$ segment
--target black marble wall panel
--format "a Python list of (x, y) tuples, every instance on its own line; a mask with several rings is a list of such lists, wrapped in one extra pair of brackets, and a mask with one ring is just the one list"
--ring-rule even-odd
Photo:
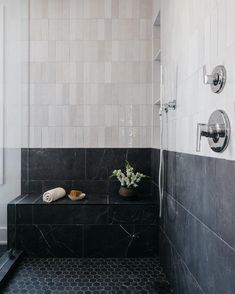
[(158, 227), (154, 225), (151, 226), (147, 225), (62, 225), (64, 224), (56, 225), (17, 225), (17, 233), (20, 237), (17, 238), (16, 245), (18, 249), (22, 249), (27, 256), (36, 257), (150, 257), (157, 256), (158, 240)]
[(34, 257), (83, 257), (83, 238), (84, 228), (80, 225), (76, 225), (72, 226), (59, 224), (60, 225), (17, 225), (17, 230), (16, 245), (17, 249), (22, 249), (27, 256)]
[(133, 200), (124, 200), (120, 197), (116, 196), (109, 199), (109, 195), (101, 194), (89, 194), (84, 200), (72, 202), (67, 196), (51, 204), (43, 202), (41, 194), (37, 196), (33, 195), (23, 195), (17, 198), (8, 204), (8, 212), (9, 244), (14, 244), (14, 248), (21, 249), (29, 256), (47, 257), (51, 256), (64, 257), (145, 257), (158, 256), (158, 207), (153, 199), (149, 196)]
[[(43, 149), (22, 149), (22, 193), (41, 193), (48, 189), (58, 186), (62, 186), (68, 191), (74, 188), (78, 188), (90, 193), (109, 193), (116, 189), (115, 180), (109, 177), (114, 169), (124, 168), (126, 159), (133, 165), (135, 169), (151, 177), (151, 148), (69, 148), (49, 148)], [(150, 179), (140, 186), (140, 192), (150, 193), (151, 189), (151, 181)]]
[(171, 242), (166, 235), (164, 231), (160, 230), (159, 235), (159, 242), (160, 262), (164, 265), (164, 269), (167, 274), (170, 284), (174, 286), (174, 294), (203, 294), (205, 293), (200, 286), (178, 253), (174, 246)]
[(108, 214), (110, 224), (157, 224), (158, 222), (158, 206), (156, 205), (147, 205), (143, 204), (141, 205), (110, 205), (109, 208), (109, 216)]
[(165, 162), (165, 173), (166, 177), (165, 188), (164, 215), (161, 221), (160, 248), (160, 255), (164, 266), (173, 285), (175, 285), (176, 293), (199, 293), (228, 294), (233, 293), (235, 286), (235, 233), (234, 228), (235, 220), (234, 216), (235, 206), (235, 199), (234, 195), (235, 187), (235, 162), (226, 160), (172, 152), (165, 152), (164, 156)]
[(84, 257), (150, 257), (157, 256), (158, 252), (158, 227), (154, 225), (119, 225), (99, 226), (90, 226), (85, 226)]

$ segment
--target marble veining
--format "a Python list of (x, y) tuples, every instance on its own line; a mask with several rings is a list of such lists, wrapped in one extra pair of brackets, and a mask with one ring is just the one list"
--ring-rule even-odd
[(67, 198), (61, 199), (56, 202), (49, 204), (43, 202), (41, 195), (28, 194), (30, 195), (18, 197), (8, 205), (8, 214), (9, 244), (24, 251), (26, 255), (33, 257), (148, 257), (157, 256), (158, 252), (158, 206), (153, 198), (149, 195), (138, 196), (134, 201), (128, 201), (124, 200), (118, 195), (110, 197), (107, 195), (88, 194), (87, 198), (81, 201), (74, 202)]
[[(108, 193), (113, 190), (113, 181), (110, 180), (110, 176), (113, 170), (119, 168), (123, 168), (126, 159), (130, 161), (138, 171), (151, 176), (151, 148), (35, 148), (29, 149), (22, 149), (21, 157), (22, 165), (22, 194), (29, 193), (41, 193), (48, 189), (52, 188), (59, 185), (64, 187), (68, 193), (72, 188), (78, 188), (82, 189), (88, 193), (99, 193), (103, 194)], [(147, 190), (145, 185), (144, 190)]]
[[(164, 215), (160, 223), (159, 252), (162, 263), (170, 281), (176, 292), (180, 294), (197, 293), (229, 294), (234, 292), (235, 284), (234, 280), (235, 270), (235, 251), (234, 214), (235, 200), (234, 196), (235, 184), (234, 180), (235, 168), (235, 162), (227, 160), (167, 151), (169, 152), (164, 152), (166, 181), (165, 182)], [(155, 158), (158, 151), (153, 151)], [(157, 181), (157, 177), (152, 180)]]

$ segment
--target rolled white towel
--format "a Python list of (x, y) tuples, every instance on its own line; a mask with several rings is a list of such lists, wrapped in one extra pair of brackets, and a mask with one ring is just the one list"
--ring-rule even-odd
[(66, 191), (63, 188), (60, 187), (46, 191), (43, 195), (43, 201), (48, 202), (46, 203), (50, 203), (59, 199), (65, 196), (66, 195)]

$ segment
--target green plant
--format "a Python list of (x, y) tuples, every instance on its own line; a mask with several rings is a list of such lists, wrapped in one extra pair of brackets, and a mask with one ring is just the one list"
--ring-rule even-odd
[(129, 162), (127, 161), (125, 161), (125, 173), (124, 171), (123, 173), (121, 169), (113, 171), (111, 177), (116, 177), (119, 181), (122, 187), (133, 188), (134, 188), (138, 187), (139, 182), (144, 178), (149, 177), (139, 172), (137, 172), (135, 173), (133, 168)]

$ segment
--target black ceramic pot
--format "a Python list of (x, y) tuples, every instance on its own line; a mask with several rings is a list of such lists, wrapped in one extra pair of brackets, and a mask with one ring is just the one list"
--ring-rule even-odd
[(136, 194), (135, 190), (130, 188), (124, 187), (121, 186), (119, 190), (119, 195), (123, 197), (129, 198), (130, 197), (136, 196)]

